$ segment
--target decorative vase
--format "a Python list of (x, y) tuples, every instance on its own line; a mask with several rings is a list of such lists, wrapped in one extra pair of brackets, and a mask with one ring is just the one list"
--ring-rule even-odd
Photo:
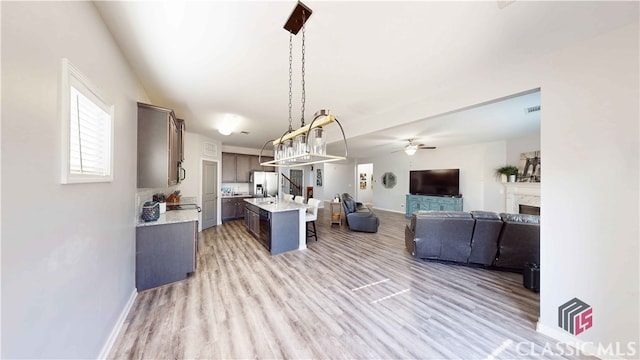
[(508, 177), (508, 181), (511, 182), (516, 182), (516, 175), (509, 175)]

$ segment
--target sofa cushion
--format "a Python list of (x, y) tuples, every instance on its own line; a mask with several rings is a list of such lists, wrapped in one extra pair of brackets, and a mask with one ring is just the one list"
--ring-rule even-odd
[(476, 219), (491, 220), (501, 220), (501, 218), (499, 214), (494, 212), (484, 211), (471, 211), (471, 215)]
[(498, 239), (503, 226), (503, 222), (499, 214), (494, 212), (480, 211), (472, 211), (471, 213), (475, 220), (474, 230), (471, 245), (471, 251), (468, 262), (488, 266), (492, 265), (496, 258), (498, 250)]

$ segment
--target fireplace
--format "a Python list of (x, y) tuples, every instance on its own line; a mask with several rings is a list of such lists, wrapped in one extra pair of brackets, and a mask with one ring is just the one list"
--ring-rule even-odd
[(522, 213), (520, 206), (523, 205), (533, 207), (537, 207), (538, 211), (541, 206), (540, 183), (505, 183), (506, 193), (506, 197), (505, 212), (517, 214), (518, 213)]
[(540, 207), (538, 206), (531, 206), (529, 205), (519, 204), (519, 214), (538, 215), (539, 217), (540, 213)]

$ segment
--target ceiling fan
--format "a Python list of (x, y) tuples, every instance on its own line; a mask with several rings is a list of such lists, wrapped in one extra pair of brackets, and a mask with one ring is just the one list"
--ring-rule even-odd
[(408, 139), (409, 144), (407, 144), (404, 148), (404, 152), (408, 155), (414, 155), (417, 150), (429, 150), (436, 149), (436, 147), (432, 146), (426, 146), (423, 144), (415, 144), (414, 141), (416, 139)]

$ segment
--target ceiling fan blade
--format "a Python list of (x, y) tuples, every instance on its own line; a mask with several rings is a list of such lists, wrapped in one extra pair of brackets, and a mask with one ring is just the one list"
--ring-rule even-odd
[(437, 147), (431, 146), (427, 146), (424, 144), (418, 144), (417, 147), (419, 149), (434, 149)]

